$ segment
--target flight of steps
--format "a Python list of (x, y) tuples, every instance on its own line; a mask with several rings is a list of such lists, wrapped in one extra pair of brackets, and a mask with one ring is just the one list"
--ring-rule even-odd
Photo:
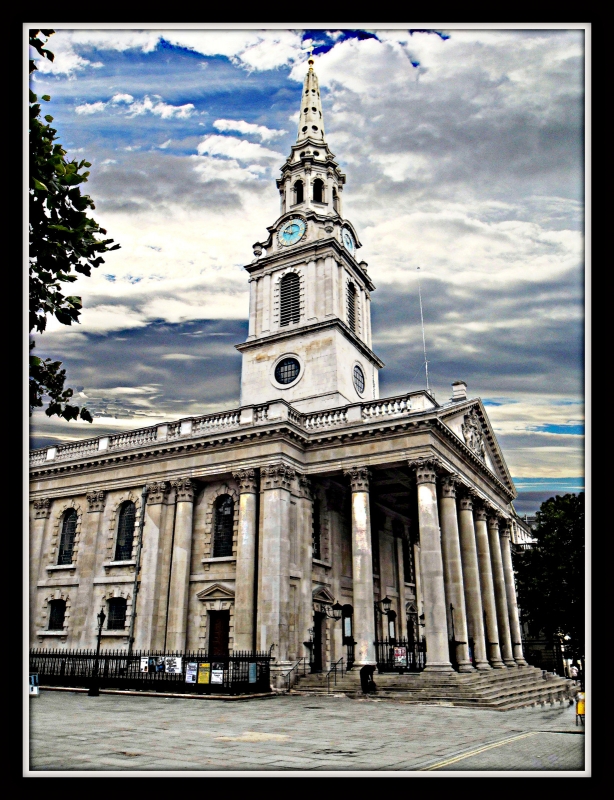
[[(435, 673), (423, 672), (400, 675), (395, 673), (374, 674), (377, 691), (375, 697), (401, 700), (412, 703), (433, 703), (496, 710), (509, 710), (522, 707), (560, 703), (567, 704), (573, 695), (573, 684), (569, 680), (550, 675), (545, 680), (540, 669), (533, 667), (466, 673)], [(329, 681), (331, 693), (342, 693), (352, 697), (364, 696), (361, 689), (359, 671), (351, 670), (342, 676), (337, 675), (336, 685), (332, 674)], [(299, 679), (292, 692), (323, 694), (327, 692), (326, 674), (309, 674)]]

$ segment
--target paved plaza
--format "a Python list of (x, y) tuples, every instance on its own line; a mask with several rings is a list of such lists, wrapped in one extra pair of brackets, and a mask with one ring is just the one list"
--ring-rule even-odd
[(38, 698), (30, 698), (30, 771), (96, 771), (115, 772), (163, 771), (225, 773), (233, 771), (306, 771), (310, 774), (345, 771), (443, 772), (450, 771), (584, 771), (584, 728), (576, 727), (574, 706), (522, 709), (508, 713), (374, 699), (351, 699), (344, 696), (315, 696), (285, 695), (246, 700), (229, 701), (102, 694), (96, 699), (79, 692), (43, 690)]

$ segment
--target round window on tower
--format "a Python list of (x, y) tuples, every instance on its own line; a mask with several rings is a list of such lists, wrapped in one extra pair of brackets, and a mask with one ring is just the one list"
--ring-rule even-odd
[(363, 394), (365, 387), (365, 379), (363, 371), (361, 367), (357, 363), (353, 369), (353, 382), (356, 390), (359, 395)]
[(275, 380), (280, 384), (285, 385), (293, 383), (299, 375), (300, 371), (300, 364), (298, 360), (294, 358), (284, 358), (276, 365), (274, 373)]

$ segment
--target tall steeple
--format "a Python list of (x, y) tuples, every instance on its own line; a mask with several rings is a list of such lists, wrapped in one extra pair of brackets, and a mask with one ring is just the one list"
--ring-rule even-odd
[(309, 68), (305, 78), (301, 103), (299, 122), (297, 137), (297, 144), (308, 138), (324, 143), (325, 138), (323, 117), (318, 79), (313, 67), (314, 63), (313, 57), (311, 55), (308, 62)]

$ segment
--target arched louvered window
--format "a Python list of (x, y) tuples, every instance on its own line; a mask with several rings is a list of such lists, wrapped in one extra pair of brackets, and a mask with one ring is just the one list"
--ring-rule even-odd
[(302, 180), (297, 180), (294, 185), (295, 197), (295, 203), (298, 204), (303, 202), (304, 198), (304, 186)]
[(108, 619), (107, 628), (111, 630), (124, 629), (126, 618), (126, 599), (120, 597), (118, 598), (111, 598), (108, 602)]
[(58, 599), (49, 601), (50, 612), (49, 619), (48, 630), (63, 630), (66, 610), (66, 601), (62, 599)]
[(318, 178), (314, 181), (313, 186), (313, 202), (324, 203), (324, 184), (322, 180)]
[(299, 276), (295, 273), (289, 273), (282, 278), (280, 282), (280, 327), (293, 323), (298, 323), (300, 320), (300, 283)]
[(321, 559), (321, 516), (320, 500), (316, 497), (313, 502), (312, 533), (312, 557), (315, 559)]
[(215, 500), (214, 530), (213, 557), (233, 556), (233, 534), (234, 500), (228, 495), (221, 495)]
[(72, 563), (74, 544), (77, 522), (77, 513), (75, 509), (68, 509), (64, 515), (60, 539), (58, 561), (58, 565), (67, 565)]
[(347, 286), (347, 321), (349, 326), (353, 332), (357, 333), (356, 304), (356, 289), (353, 282), (349, 282)]
[(133, 544), (136, 514), (136, 507), (134, 503), (129, 501), (123, 504), (120, 509), (116, 547), (114, 561), (129, 561), (132, 557)]

